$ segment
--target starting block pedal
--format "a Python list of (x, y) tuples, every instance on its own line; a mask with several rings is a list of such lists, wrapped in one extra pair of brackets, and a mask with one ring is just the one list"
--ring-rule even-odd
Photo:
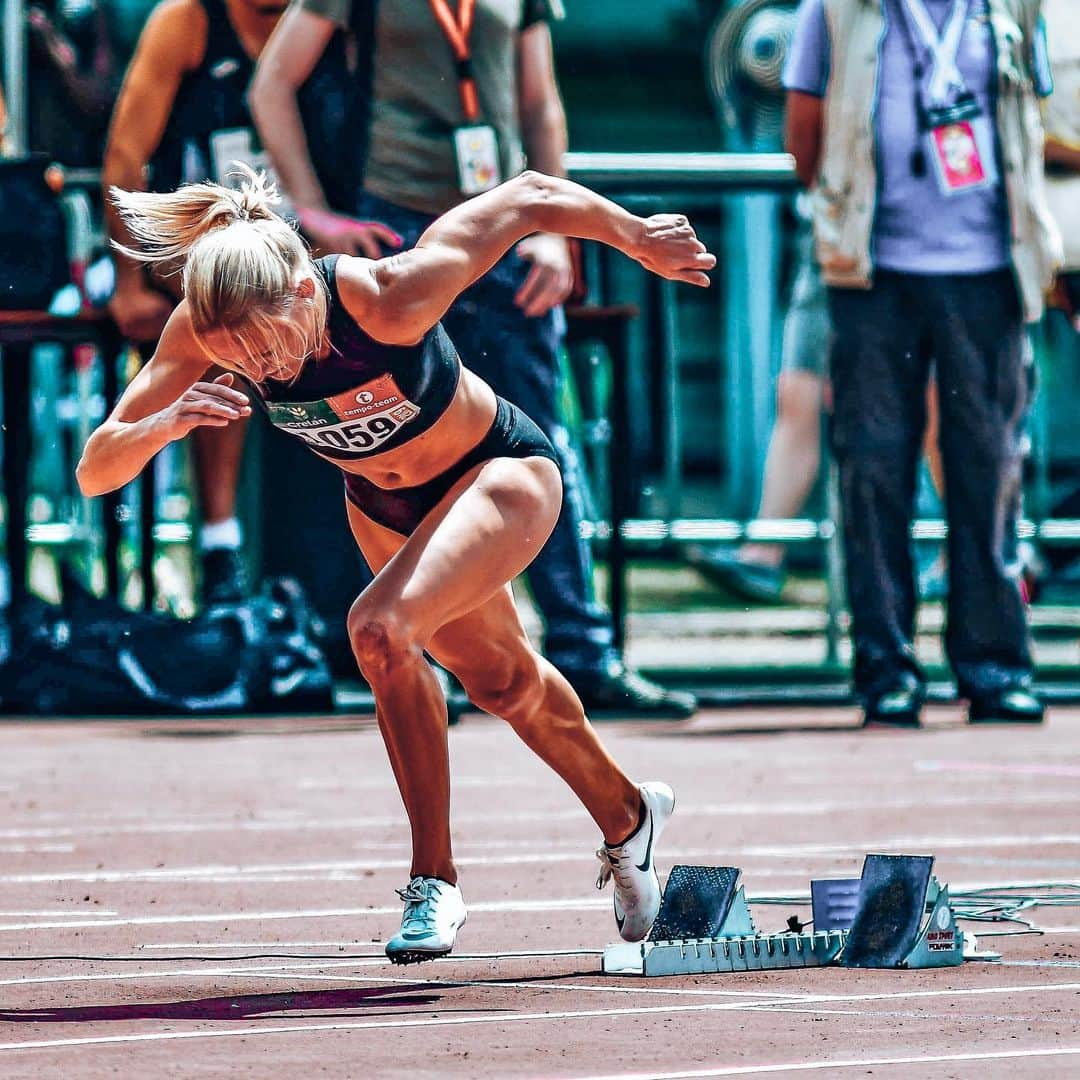
[(960, 932), (947, 890), (932, 874), (933, 856), (868, 854), (859, 879), (817, 880), (810, 882), (814, 932), (759, 933), (754, 927), (738, 868), (676, 865), (671, 871), (656, 921), (646, 942), (608, 945), (603, 954), (602, 970), (605, 974), (656, 976), (806, 968), (837, 964), (848, 967), (925, 969), (960, 965), (965, 960), (997, 960), (998, 954), (979, 952), (974, 938)]
[(823, 966), (832, 962), (842, 950), (845, 934), (838, 932), (760, 934), (755, 930), (743, 887), (738, 882), (740, 871), (736, 868), (677, 865), (672, 869), (652, 931), (645, 942), (609, 945), (604, 952), (602, 969), (606, 974), (654, 976), (786, 969)]
[[(868, 854), (865, 859), (854, 908), (846, 927), (847, 941), (838, 963), (844, 967), (925, 969), (961, 965), (965, 958), (965, 939), (956, 922), (947, 887), (943, 887), (932, 874), (933, 856)], [(822, 893), (824, 887), (833, 883), (811, 882), (811, 894)], [(844, 881), (841, 885), (848, 888), (852, 882)]]

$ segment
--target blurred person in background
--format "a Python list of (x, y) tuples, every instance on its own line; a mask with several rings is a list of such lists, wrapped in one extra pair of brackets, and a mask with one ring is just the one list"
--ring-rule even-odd
[(1055, 290), (1056, 301), (1073, 320), (1076, 328), (1080, 332), (1080, 5), (1073, 0), (1044, 0), (1044, 14), (1047, 30), (1049, 54), (1054, 76), (1055, 92), (1044, 102), (1044, 123), (1046, 130), (1047, 195), (1051, 210), (1062, 234), (1064, 246), (1064, 259)]
[[(114, 185), (125, 190), (171, 190), (182, 183), (210, 178), (226, 184), (233, 161), (262, 164), (245, 96), (257, 59), (286, 5), (274, 0), (165, 0), (151, 14), (142, 31), (115, 107), (104, 159), (102, 181), (105, 192)], [(199, 539), (202, 601), (207, 604), (235, 602), (247, 595), (247, 572), (241, 552), (243, 536), (236, 514), (236, 498), (246, 424), (219, 429), (200, 427), (192, 436), (202, 522)], [(117, 251), (115, 292), (108, 306), (122, 333), (132, 342), (146, 346), (155, 343), (179, 299), (179, 275), (152, 273), (143, 265)], [(106, 221), (110, 239), (130, 247), (131, 239), (113, 204), (106, 198)]]
[(1038, 0), (803, 0), (785, 81), (788, 91), (787, 142), (803, 182), (812, 188), (816, 243), (832, 314), (833, 443), (839, 466), (848, 592), (855, 654), (854, 683), (867, 723), (917, 727), (926, 685), (913, 645), (916, 605), (909, 537), (918, 453), (926, 425), (925, 391), (932, 356), (939, 394), (950, 573), (945, 647), (971, 722), (1041, 722), (1044, 708), (1031, 691), (1032, 665), (1025, 609), (1016, 577), (1005, 568), (1006, 531), (1013, 526), (1021, 466), (1020, 422), (1027, 401), (1024, 322), (1037, 320), (1060, 253), (1060, 240), (1046, 205), (1038, 99), (1052, 90)]
[[(1044, 0), (1044, 10), (1055, 91), (1045, 102), (1043, 112), (1046, 137), (1047, 194), (1050, 207), (1063, 238), (1064, 261), (1056, 282), (1052, 301), (1056, 309), (1070, 321), (1075, 332), (1080, 334), (1080, 5), (1073, 0)], [(1056, 592), (1061, 599), (1074, 600), (1080, 585), (1080, 550), (1075, 544), (1055, 545), (1044, 548), (1042, 554), (1050, 573), (1042, 588)], [(1053, 508), (1053, 517), (1080, 518), (1080, 490), (1074, 487)], [(1059, 324), (1046, 328), (1065, 349), (1064, 355), (1080, 356), (1080, 339), (1062, 340), (1068, 335)]]
[[(827, 363), (831, 337), (827, 292), (816, 260), (809, 203), (805, 194), (797, 200), (796, 270), (783, 330), (781, 367), (777, 389), (776, 418), (767, 453), (757, 519), (780, 521), (795, 518), (802, 512), (816, 485), (822, 461), (822, 412), (832, 405)], [(784, 569), (786, 547), (783, 543), (746, 541), (734, 549), (724, 545), (687, 545), (686, 560), (707, 580), (751, 604), (780, 602), (787, 577)], [(927, 395), (928, 421), (925, 442), (925, 459), (929, 490), (939, 496), (943, 489), (940, 453), (938, 446), (936, 393), (931, 380)], [(931, 551), (928, 572), (920, 577), (920, 595), (925, 599), (944, 579), (944, 567)]]
[(46, 153), (64, 165), (96, 168), (100, 162), (110, 110), (120, 81), (105, 15), (97, 0), (62, 0), (58, 3), (38, 3), (27, 8), (28, 47), (27, 134), (29, 150)]
[[(567, 137), (565, 116), (555, 77), (549, 21), (562, 15), (559, 0), (382, 0), (376, 5), (371, 39), (358, 45), (373, 52), (369, 131), (355, 134), (369, 140), (363, 186), (354, 213), (393, 229), (410, 248), (437, 215), (529, 168), (562, 176)], [(564, 479), (562, 512), (551, 539), (528, 570), (528, 581), (545, 625), (545, 654), (566, 676), (590, 713), (612, 711), (630, 715), (684, 717), (696, 711), (694, 696), (665, 689), (629, 669), (615, 649), (611, 616), (594, 598), (592, 551), (581, 535), (585, 480), (558, 406), (564, 320), (561, 306), (574, 284), (570, 253), (564, 237), (538, 234), (524, 240), (454, 304), (443, 321), (475, 370), (502, 396), (532, 416), (559, 452)], [(262, 139), (307, 232), (323, 250), (368, 253), (351, 217), (331, 213), (314, 169), (317, 159), (306, 142), (294, 95), (336, 31), (354, 19), (353, 0), (295, 0), (260, 61), (250, 98)]]
[[(802, 511), (816, 484), (821, 462), (822, 413), (828, 394), (827, 361), (830, 333), (826, 292), (813, 250), (813, 237), (806, 197), (801, 195), (797, 202), (796, 270), (789, 305), (784, 321), (781, 364), (776, 397), (776, 417), (767, 452), (757, 518), (771, 520), (791, 519)], [(747, 541), (735, 549), (717, 545), (687, 545), (685, 559), (709, 581), (748, 602), (779, 602), (787, 578), (783, 568), (786, 552), (784, 544)]]

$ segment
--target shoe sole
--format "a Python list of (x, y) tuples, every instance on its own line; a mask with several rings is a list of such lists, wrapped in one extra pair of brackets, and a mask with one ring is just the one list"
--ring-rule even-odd
[(387, 953), (387, 957), (393, 965), (406, 965), (419, 963), (436, 959), (451, 954), (452, 948), (439, 951), (406, 950)]
[(1037, 717), (1003, 716), (982, 716), (974, 717), (968, 716), (968, 724), (1017, 724), (1036, 725), (1044, 723), (1045, 717), (1041, 716)]
[(450, 955), (456, 943), (456, 935), (467, 922), (467, 914), (455, 928), (455, 942), (446, 948), (439, 950), (405, 949), (390, 951), (386, 951), (387, 958), (391, 963), (399, 966), (419, 963)]
[(874, 729), (881, 730), (920, 730), (922, 726), (921, 721), (918, 717), (902, 720), (875, 717), (864, 719), (861, 726), (865, 731)]

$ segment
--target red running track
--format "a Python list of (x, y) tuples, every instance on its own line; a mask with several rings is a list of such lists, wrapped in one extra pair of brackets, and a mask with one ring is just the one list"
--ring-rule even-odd
[[(461, 1077), (554, 1078), (714, 1076), (1063, 1077), (1080, 1075), (1080, 911), (1066, 907), (1034, 912), (1046, 934), (990, 940), (1004, 961), (935, 972), (798, 971), (654, 980), (612, 979), (599, 974), (599, 949), (615, 935), (608, 894), (594, 892), (596, 831), (565, 789), (497, 721), (473, 716), (451, 732), (456, 843), (470, 916), (454, 958), (409, 969), (392, 968), (381, 959), (382, 942), (396, 927), (408, 862), (403, 814), (371, 720), (176, 721), (0, 724), (0, 941), (0, 1077)], [(848, 711), (770, 710), (707, 713), (689, 724), (605, 724), (604, 739), (636, 777), (668, 779), (680, 802), (657, 858), (663, 870), (676, 861), (739, 864), (752, 897), (806, 892), (811, 876), (854, 876), (868, 849), (934, 853), (939, 876), (956, 887), (1011, 882), (1080, 881), (1080, 711), (1056, 710), (1045, 728), (967, 729), (956, 709), (931, 710), (928, 731), (859, 733)], [(781, 929), (795, 906), (758, 906), (759, 929)]]

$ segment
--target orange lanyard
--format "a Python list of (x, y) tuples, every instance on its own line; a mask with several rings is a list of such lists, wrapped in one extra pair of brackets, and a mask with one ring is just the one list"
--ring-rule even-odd
[(456, 16), (451, 10), (447, 0), (430, 0), (431, 7), (443, 31), (453, 50), (456, 61), (460, 95), (465, 117), (471, 124), (480, 117), (478, 94), (472, 65), (469, 41), (474, 19), (476, 0), (459, 0), (459, 10)]

